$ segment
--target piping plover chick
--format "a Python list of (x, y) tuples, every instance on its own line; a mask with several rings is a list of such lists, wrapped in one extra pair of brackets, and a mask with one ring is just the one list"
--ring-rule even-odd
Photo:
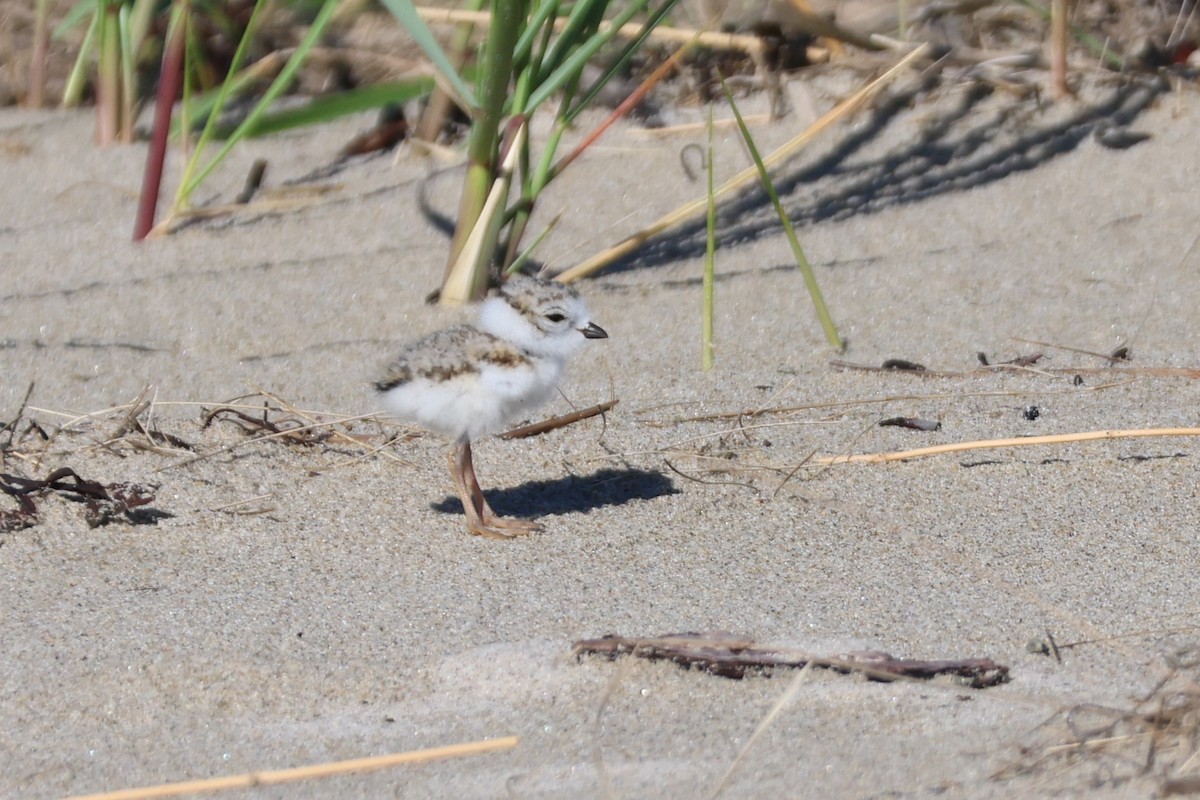
[(374, 386), (380, 394), (383, 407), (397, 417), (450, 439), (449, 469), (464, 507), (467, 527), (472, 534), (495, 538), (510, 538), (540, 529), (533, 521), (496, 516), (485, 499), (473, 468), (472, 441), (497, 432), (553, 395), (568, 359), (588, 339), (607, 338), (607, 332), (590, 320), (583, 301), (572, 287), (544, 279), (515, 275), (480, 306), (477, 326), (461, 325), (436, 332), (405, 347)]

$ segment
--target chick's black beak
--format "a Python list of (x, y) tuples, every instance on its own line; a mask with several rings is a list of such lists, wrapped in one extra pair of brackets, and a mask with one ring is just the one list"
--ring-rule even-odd
[(608, 338), (607, 332), (602, 328), (594, 323), (589, 322), (587, 326), (579, 329), (579, 330), (585, 338), (592, 339), (599, 339)]

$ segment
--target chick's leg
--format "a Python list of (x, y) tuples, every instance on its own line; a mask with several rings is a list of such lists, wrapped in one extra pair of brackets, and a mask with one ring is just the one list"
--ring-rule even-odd
[[(461, 466), (463, 480), (476, 505), (477, 512), (485, 527), (505, 538), (522, 535), (541, 530), (541, 526), (532, 521), (514, 518), (507, 518), (496, 515), (487, 502), (478, 481), (474, 468), (470, 442), (466, 441), (464, 451), (458, 462)], [(470, 518), (467, 526), (471, 528)]]

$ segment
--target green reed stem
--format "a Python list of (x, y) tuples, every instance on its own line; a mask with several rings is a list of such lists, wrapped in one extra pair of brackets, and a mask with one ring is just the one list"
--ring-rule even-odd
[(816, 279), (811, 265), (807, 259), (791, 222), (787, 215), (748, 128), (722, 75), (720, 84), (734, 114), (742, 136), (759, 174), (761, 184), (771, 200), (786, 234), (828, 342), (839, 352), (844, 351), (844, 344), (837, 331)]

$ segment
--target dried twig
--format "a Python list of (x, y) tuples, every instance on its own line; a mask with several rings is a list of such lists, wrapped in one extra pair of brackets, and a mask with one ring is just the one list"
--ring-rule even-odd
[(1068, 0), (1050, 0), (1051, 27), (1050, 34), (1051, 87), (1055, 99), (1061, 99), (1072, 95), (1067, 79), (1068, 12)]
[[(761, 37), (752, 35), (714, 32), (675, 28), (659, 25), (650, 31), (649, 38), (654, 41), (679, 44), (689, 43), (694, 40), (702, 46), (710, 49), (739, 51), (755, 57), (761, 57), (768, 47)], [(489, 25), (491, 16), (489, 12), (425, 7), (418, 7), (417, 12), (425, 21), (436, 24), (455, 24), (468, 23), (476, 25)], [(619, 29), (618, 34), (624, 38), (636, 38), (642, 34), (643, 26), (630, 23)], [(567, 23), (564, 18), (555, 23), (556, 29), (560, 29)], [(600, 30), (608, 30), (608, 23), (601, 23)]]
[(161, 221), (148, 233), (147, 238), (155, 239), (176, 231), (186, 225), (207, 220), (236, 215), (245, 217), (254, 214), (265, 215), (270, 213), (298, 210), (322, 203), (326, 194), (342, 191), (342, 185), (320, 185), (322, 186), (284, 187), (260, 191), (258, 200), (245, 203), (231, 203), (186, 209)]
[(253, 435), (267, 433), (289, 442), (309, 446), (323, 442), (330, 436), (329, 432), (317, 429), (312, 425), (305, 425), (291, 417), (272, 419), (269, 413), (280, 409), (273, 409), (264, 401), (261, 416), (252, 416), (232, 407), (224, 406), (203, 410), (201, 416), (202, 428), (207, 428), (216, 420), (230, 421), (248, 434)]
[(258, 507), (253, 509), (247, 510), (242, 509), (242, 507), (253, 503), (277, 497), (274, 493), (266, 493), (236, 501), (211, 509), (214, 512), (222, 512), (237, 516), (254, 516), (269, 513), (275, 510), (275, 506), (267, 507)]
[(1112, 365), (1129, 358), (1128, 351), (1124, 346), (1118, 350), (1124, 350), (1123, 354), (1119, 356), (1115, 354), (1106, 354), (1088, 350), (1062, 345), (1019, 337), (1014, 337), (1014, 340), (1026, 343), (1079, 354), (1091, 356), (1107, 361)]
[(1088, 441), (1176, 436), (1200, 436), (1200, 428), (1156, 428), (1152, 429), (1108, 430), (1063, 434), (962, 442), (894, 452), (848, 455), (826, 456), (815, 459), (818, 464), (866, 463), (883, 463), (973, 450), (1069, 443)]
[(701, 484), (710, 485), (725, 485), (738, 486), (754, 490), (758, 489), (752, 484), (747, 482), (728, 480), (716, 481), (718, 480), (706, 480), (684, 472), (674, 465), (670, 460), (664, 459), (665, 465), (674, 473), (684, 478)]
[[(792, 406), (774, 407), (762, 407), (750, 410), (721, 412), (685, 417), (677, 417), (665, 422), (644, 421), (644, 424), (662, 426), (698, 422), (718, 421), (770, 414), (790, 414), (802, 411), (817, 410), (898, 402), (957, 400), (978, 397), (1017, 397), (1070, 394), (1082, 391), (1097, 391), (1125, 385), (1131, 381), (1117, 381), (1085, 387), (1043, 391), (1009, 390), (951, 393), (889, 395), (877, 398), (858, 398), (846, 400), (836, 400)], [(642, 409), (633, 413), (642, 414), (656, 409)]]
[[(193, 448), (191, 444), (179, 437), (162, 432), (154, 424), (152, 418), (155, 400), (146, 398), (151, 388), (148, 384), (131, 403), (124, 407), (125, 411), (118, 424), (108, 438), (99, 443), (100, 447), (111, 450), (113, 445), (119, 442), (125, 442), (136, 449), (167, 455), (174, 454), (181, 450), (190, 452)], [(142, 414), (148, 414), (146, 422), (141, 421)], [(144, 440), (136, 438), (135, 434), (140, 435)]]
[(30, 397), (34, 389), (35, 384), (31, 381), (13, 419), (0, 426), (0, 434), (7, 434), (5, 441), (0, 444), (0, 459), (2, 459), (3, 455), (12, 445), (17, 426), (22, 418)]
[(1061, 774), (1072, 768), (1103, 768), (1106, 783), (1117, 785), (1156, 773), (1160, 782), (1157, 796), (1164, 797), (1200, 790), (1193, 767), (1200, 734), (1200, 645), (1190, 644), (1164, 654), (1165, 672), (1147, 693), (1128, 707), (1114, 707), (1092, 703), (1081, 703), (1060, 711), (1037, 728), (1038, 742), (1021, 748), (1022, 760), (1001, 769), (992, 777), (1002, 778), (1015, 773), (1028, 773), (1032, 767), (1048, 767)]
[(514, 439), (534, 436), (572, 424), (576, 422), (606, 413), (618, 404), (619, 400), (615, 399), (584, 409), (553, 417), (549, 419), (516, 428), (498, 435), (497, 438), (504, 439)]
[(165, 784), (147, 787), (71, 797), (67, 800), (151, 800), (188, 794), (273, 785), (383, 769), (408, 764), (421, 764), (444, 759), (475, 755), (512, 749), (519, 743), (518, 737), (511, 736), (490, 740), (484, 740), (447, 746), (278, 770), (256, 772), (224, 777)]
[[(310, 424), (321, 424), (320, 420), (313, 415), (296, 407), (279, 396), (262, 389), (257, 389), (257, 393), (270, 400), (276, 402), (282, 409)], [(332, 428), (328, 434), (346, 443), (357, 446), (363, 446), (363, 442), (345, 433)]]
[[(683, 123), (655, 128), (632, 128), (627, 131), (627, 135), (639, 138), (662, 138), (676, 136), (691, 135), (705, 130), (708, 122), (695, 122), (693, 123)], [(745, 115), (743, 121), (750, 126), (766, 124), (771, 121), (770, 115), (766, 114)], [(738, 127), (736, 119), (730, 118), (713, 120), (713, 130), (719, 130)]]
[(265, 175), (268, 164), (267, 160), (259, 158), (254, 160), (249, 170), (242, 190), (235, 199), (233, 203), (244, 205), (249, 203), (260, 188)]
[(722, 777), (708, 796), (712, 800), (720, 796), (732, 776), (749, 751), (779, 715), (795, 698), (802, 686), (808, 678), (814, 665), (814, 661), (809, 661), (797, 673), (786, 689), (759, 723), (750, 737), (739, 751)]
[(1072, 642), (1056, 644), (1059, 651), (1087, 645), (1101, 644), (1133, 638), (1145, 638), (1151, 636), (1162, 636), (1166, 634), (1197, 631), (1200, 625), (1194, 624), (1189, 625), (1141, 630), (1129, 633), (1113, 635), (1095, 639), (1086, 639)]
[(689, 668), (695, 668), (719, 676), (740, 679), (751, 673), (769, 673), (776, 668), (802, 668), (810, 665), (845, 673), (856, 672), (876, 680), (926, 679), (949, 674), (966, 685), (976, 688), (995, 686), (1008, 680), (1008, 667), (987, 659), (916, 660), (897, 658), (883, 652), (865, 651), (827, 657), (790, 650), (758, 648), (752, 638), (722, 632), (670, 634), (658, 637), (623, 637), (611, 634), (598, 639), (581, 640), (574, 643), (573, 652), (576, 656), (587, 654), (605, 655), (612, 659), (626, 654), (651, 660), (668, 660)]
[[(1047, 368), (1032, 371), (1050, 375), (1074, 375), (1117, 374), (1141, 377), (1174, 377), (1194, 379), (1200, 378), (1200, 368), (1111, 366), (1107, 367), (1079, 368), (1075, 367), (1061, 368)], [(957, 378), (976, 377), (989, 374), (999, 369), (1030, 371), (1027, 366), (1016, 362), (991, 365), (974, 370), (946, 371), (927, 369), (899, 370), (893, 367), (866, 365), (834, 359), (829, 362), (831, 366), (858, 371), (877, 372), (893, 372), (920, 377), (941, 378)]]
[(348, 417), (333, 421), (322, 422), (290, 428), (274, 433), (269, 433), (248, 439), (162, 467), (158, 471), (186, 466), (204, 460), (237, 450), (247, 446), (286, 437), (293, 437), (304, 432), (363, 419), (374, 419), (378, 414), (373, 413), (352, 417)]

